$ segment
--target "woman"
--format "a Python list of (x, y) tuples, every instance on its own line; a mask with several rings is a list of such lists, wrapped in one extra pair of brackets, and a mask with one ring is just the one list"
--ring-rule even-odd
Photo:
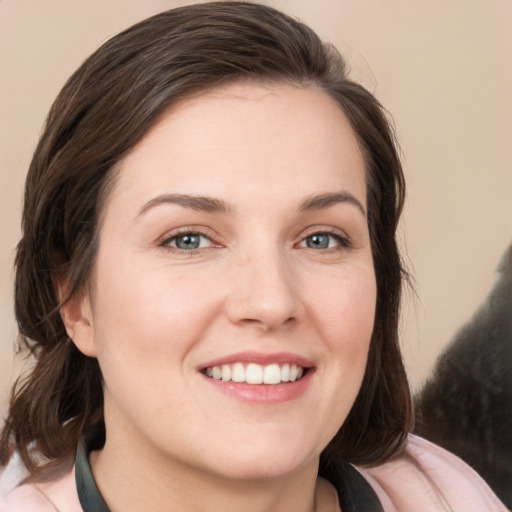
[(13, 392), (1, 443), (4, 465), (1, 510), (307, 511), (356, 510), (504, 510), (480, 478), (450, 455), (408, 434), (412, 426), (410, 395), (398, 345), (397, 322), (403, 272), (394, 236), (404, 197), (403, 175), (386, 115), (371, 93), (347, 78), (343, 58), (304, 25), (266, 6), (236, 2), (190, 6), (163, 13), (140, 23), (110, 40), (89, 58), (68, 81), (51, 110), (27, 178), (22, 234), (16, 260), (16, 312), (23, 342), (37, 359), (31, 374)]

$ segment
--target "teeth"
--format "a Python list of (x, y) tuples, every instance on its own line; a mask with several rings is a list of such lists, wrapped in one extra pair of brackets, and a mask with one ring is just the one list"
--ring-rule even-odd
[(263, 369), (260, 365), (251, 363), (247, 366), (246, 371), (246, 382), (250, 384), (263, 384)]
[(273, 364), (264, 367), (263, 372), (263, 384), (279, 384), (281, 381), (281, 372), (280, 368), (278, 364)]
[(218, 380), (252, 384), (279, 384), (282, 382), (292, 382), (300, 379), (304, 374), (304, 368), (296, 365), (287, 363), (280, 365), (276, 363), (264, 366), (254, 363), (250, 363), (246, 366), (242, 363), (235, 363), (232, 365), (227, 364), (218, 366), (208, 367), (204, 372), (207, 376)]
[(221, 377), (223, 381), (230, 381), (232, 377), (232, 373), (231, 368), (229, 365), (222, 365), (221, 368)]
[(287, 363), (283, 365), (281, 369), (281, 381), (286, 382), (290, 381), (290, 365)]
[(246, 374), (244, 366), (240, 363), (235, 363), (233, 366), (231, 380), (235, 382), (245, 382), (246, 378)]

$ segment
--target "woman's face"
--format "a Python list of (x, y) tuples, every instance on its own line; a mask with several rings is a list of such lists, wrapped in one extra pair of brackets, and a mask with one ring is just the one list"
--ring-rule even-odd
[(106, 204), (100, 231), (99, 250), (89, 294), (81, 304), (79, 318), (70, 330), (81, 351), (98, 358), (104, 378), (107, 445), (134, 452), (140, 458), (236, 478), (277, 477), (317, 463), (318, 456), (344, 422), (362, 382), (374, 320), (376, 287), (366, 215), (366, 192), (363, 159), (351, 127), (336, 103), (317, 89), (275, 85), (233, 84), (175, 104), (120, 164), (117, 182)]

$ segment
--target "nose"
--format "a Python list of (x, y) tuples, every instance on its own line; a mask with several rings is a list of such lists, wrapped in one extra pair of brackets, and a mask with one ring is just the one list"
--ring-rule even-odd
[(232, 277), (232, 284), (231, 291), (226, 303), (226, 312), (229, 319), (233, 324), (244, 326), (252, 326), (266, 332), (277, 330), (283, 326), (295, 323), (300, 317), (304, 307), (299, 297), (297, 279), (285, 257), (276, 249), (273, 254), (253, 255), (236, 264)]

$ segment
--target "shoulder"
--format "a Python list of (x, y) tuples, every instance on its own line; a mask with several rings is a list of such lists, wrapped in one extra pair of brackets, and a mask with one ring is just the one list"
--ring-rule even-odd
[(479, 475), (459, 458), (443, 449), (421, 438), (410, 435), (405, 452), (399, 457), (383, 465), (371, 468), (358, 468), (377, 493), (386, 512), (416, 511), (427, 512), (463, 511), (468, 512), (506, 512), (506, 509)]
[(6, 467), (0, 469), (0, 512), (82, 512), (77, 495), (74, 477), (74, 469), (68, 471), (57, 479), (47, 482), (23, 483), (29, 474), (18, 455), (14, 453)]

